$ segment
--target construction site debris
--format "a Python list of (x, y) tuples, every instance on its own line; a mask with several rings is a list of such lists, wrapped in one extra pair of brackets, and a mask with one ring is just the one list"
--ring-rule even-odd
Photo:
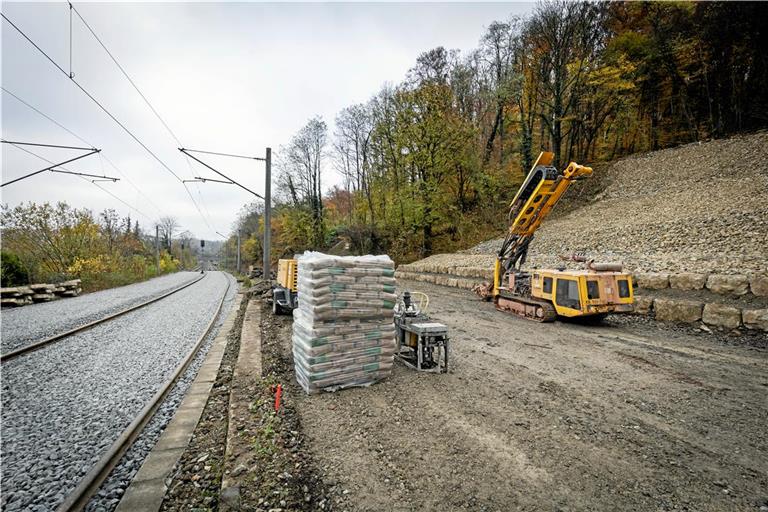
[(393, 321), (393, 310), (396, 298), (393, 260), (386, 256), (338, 257), (315, 252), (306, 252), (298, 261), (298, 287), (300, 291), (298, 307), (293, 313), (293, 351), (297, 380), (306, 393), (316, 393), (322, 390), (332, 391), (353, 386), (367, 386), (390, 375), (393, 364), (395, 348), (395, 333)]
[[(558, 205), (558, 211), (537, 233), (537, 241), (528, 254), (528, 267), (552, 267), (561, 263), (557, 255), (569, 252), (585, 252), (597, 258), (623, 261), (626, 269), (635, 272), (684, 272), (732, 274), (765, 273), (768, 259), (768, 217), (765, 213), (768, 202), (768, 187), (765, 178), (768, 172), (768, 131), (635, 155), (610, 163), (595, 165), (592, 178), (574, 186)], [(480, 244), (466, 252), (476, 255), (497, 253), (504, 239), (498, 238)], [(734, 165), (734, 162), (749, 162), (749, 165)]]

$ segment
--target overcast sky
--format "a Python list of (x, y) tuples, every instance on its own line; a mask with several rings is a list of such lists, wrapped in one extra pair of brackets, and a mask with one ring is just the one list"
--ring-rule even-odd
[[(485, 28), (493, 21), (529, 12), (533, 5), (524, 3), (331, 4), (211, 3), (73, 3), (186, 147), (262, 156), (267, 145), (275, 151), (313, 116), (322, 115), (332, 134), (334, 117), (343, 107), (368, 100), (385, 82), (400, 83), (421, 52), (440, 45), (465, 52), (475, 48)], [(146, 229), (161, 215), (174, 215), (183, 227), (204, 239), (218, 238), (215, 232), (229, 233), (238, 210), (253, 197), (232, 185), (211, 183), (186, 185), (202, 211), (201, 216), (182, 185), (6, 22), (2, 22), (2, 86), (98, 148), (121, 170), (115, 170), (104, 158), (94, 155), (67, 166), (69, 170), (120, 177), (119, 183), (96, 183), (140, 211), (140, 215), (89, 182), (70, 175), (45, 173), (0, 189), (3, 203), (62, 201), (98, 212), (109, 207), (138, 219)], [(181, 178), (215, 175), (180, 155), (175, 142), (80, 21), (73, 16), (72, 70), (76, 80), (109, 110)], [(67, 71), (70, 67), (68, 3), (2, 3), (2, 12)], [(8, 140), (80, 146), (84, 143), (3, 92), (2, 97), (2, 138)], [(210, 163), (261, 194), (264, 189), (263, 163), (206, 156)], [(43, 161), (4, 143), (2, 147), (2, 182), (49, 165)], [(78, 155), (78, 151), (28, 148), (55, 163)], [(327, 164), (326, 184), (339, 181)]]

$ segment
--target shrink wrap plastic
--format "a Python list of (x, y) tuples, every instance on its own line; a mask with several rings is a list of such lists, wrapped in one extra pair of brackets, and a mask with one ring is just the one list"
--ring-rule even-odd
[(298, 307), (294, 312), (292, 344), (297, 381), (307, 393), (316, 393), (322, 390), (332, 391), (353, 386), (367, 386), (391, 374), (396, 346), (393, 319), (396, 296), (395, 291), (394, 262), (387, 256), (340, 257), (314, 252), (307, 252), (298, 259)]

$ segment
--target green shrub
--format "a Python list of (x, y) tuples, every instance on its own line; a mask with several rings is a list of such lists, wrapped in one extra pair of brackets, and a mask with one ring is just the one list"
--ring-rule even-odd
[(4, 251), (0, 253), (1, 266), (0, 279), (3, 287), (11, 287), (29, 284), (29, 272), (18, 256), (15, 254)]

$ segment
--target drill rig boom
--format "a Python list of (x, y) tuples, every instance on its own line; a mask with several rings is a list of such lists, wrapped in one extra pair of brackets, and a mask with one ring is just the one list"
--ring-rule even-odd
[(565, 192), (575, 180), (590, 176), (592, 172), (591, 168), (572, 163), (561, 173), (552, 164), (554, 153), (542, 152), (511, 203), (508, 218), (512, 222), (497, 257), (495, 272), (504, 274), (519, 269), (525, 262), (529, 245), (533, 238), (535, 232)]

